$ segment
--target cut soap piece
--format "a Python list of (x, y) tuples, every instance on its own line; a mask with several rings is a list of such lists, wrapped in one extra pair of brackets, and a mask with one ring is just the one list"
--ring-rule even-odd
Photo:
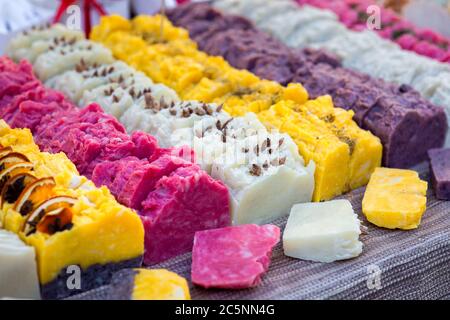
[(369, 222), (381, 227), (392, 229), (402, 229), (406, 230), (418, 228), (422, 215), (426, 209), (426, 202), (427, 182), (420, 180), (417, 172), (410, 170), (393, 169), (383, 168), (377, 168), (371, 177), (365, 193), (362, 204), (362, 210)]
[(261, 226), (253, 225), (243, 225), (198, 232), (195, 235), (192, 259), (192, 274), (191, 279), (194, 284), (207, 288), (216, 288), (239, 289), (252, 287), (258, 285), (261, 281), (261, 277), (267, 270), (269, 266), (272, 249), (278, 243), (280, 235), (280, 229), (273, 225), (265, 225)]
[(445, 200), (450, 200), (450, 149), (433, 149), (428, 152), (430, 160), (431, 169), (432, 177), (432, 181), (435, 192), (438, 199)]
[(190, 300), (190, 294), (187, 280), (177, 274), (164, 269), (126, 269), (120, 271), (114, 275), (111, 284), (110, 291), (108, 295), (108, 299), (115, 300)]
[(35, 258), (35, 252), (34, 248), (23, 243), (17, 235), (8, 231), (0, 230), (0, 298), (40, 299), (39, 284), (37, 272), (37, 266)]
[(360, 222), (357, 216), (353, 211), (351, 203), (347, 200), (336, 200), (320, 203), (313, 203), (297, 204), (292, 209), (283, 236), (283, 245), (285, 254), (291, 257), (320, 262), (330, 262), (352, 258), (361, 254), (363, 244), (359, 241), (360, 229)]
[(314, 162), (310, 161), (309, 165), (305, 166), (302, 157), (298, 155), (298, 150), (296, 145), (288, 135), (273, 133), (269, 134), (264, 132), (236, 142), (228, 146), (226, 152), (214, 161), (212, 167), (212, 176), (225, 182), (230, 190), (233, 224), (244, 224), (253, 223), (258, 224), (267, 223), (288, 214), (290, 209), (295, 203), (311, 201), (314, 188), (314, 173), (315, 167)]

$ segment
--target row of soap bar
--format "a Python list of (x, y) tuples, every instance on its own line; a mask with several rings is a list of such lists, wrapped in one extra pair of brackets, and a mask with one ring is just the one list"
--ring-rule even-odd
[[(65, 270), (73, 264), (83, 268), (80, 281), (86, 281), (82, 289), (87, 290), (109, 282), (109, 272), (118, 266), (127, 267), (136, 267), (141, 264), (144, 251), (144, 232), (141, 221), (136, 213), (118, 203), (106, 188), (98, 188), (90, 181), (79, 175), (75, 167), (63, 153), (55, 154), (40, 152), (28, 129), (12, 129), (2, 120), (0, 124), (0, 158), (2, 198), (1, 202), (0, 219), (2, 228), (14, 232), (31, 250), (14, 241), (16, 247), (23, 247), (13, 252), (2, 240), (0, 245), (2, 258), (0, 265), (0, 278), (7, 277), (1, 286), (6, 292), (20, 295), (28, 293), (32, 297), (36, 297), (33, 281), (32, 277), (37, 271), (42, 297), (54, 299), (77, 293), (80, 290), (70, 290), (65, 283), (70, 274)], [(96, 271), (95, 275), (89, 275), (88, 269), (93, 266)], [(36, 251), (36, 263), (32, 261), (34, 256), (31, 251)], [(10, 278), (6, 276), (12, 272), (15, 276)], [(27, 270), (27, 274), (19, 273)]]
[[(26, 35), (21, 35), (11, 41), (9, 52), (15, 59), (26, 58), (33, 62), (37, 75), (46, 80), (45, 84), (64, 93), (80, 106), (96, 103), (121, 122), (130, 133), (141, 130), (157, 138), (160, 146), (182, 148), (189, 145), (195, 153), (197, 163), (211, 176), (222, 181), (229, 187), (231, 199), (231, 213), (233, 222), (237, 224), (248, 223), (265, 223), (287, 214), (294, 203), (311, 201), (314, 185), (314, 162), (310, 160), (308, 166), (304, 165), (303, 159), (299, 156), (297, 147), (288, 135), (268, 131), (253, 113), (249, 113), (241, 117), (232, 117), (216, 104), (206, 104), (193, 101), (180, 101), (176, 93), (162, 84), (156, 84), (142, 73), (136, 71), (122, 62), (106, 60), (100, 55), (93, 55), (93, 51), (108, 50), (95, 43), (83, 39), (82, 34), (57, 25), (48, 29), (28, 31)], [(108, 181), (109, 177), (99, 168), (92, 173), (95, 183), (108, 185), (114, 194), (116, 182), (111, 185)], [(56, 61), (51, 70), (40, 67), (50, 61)], [(136, 201), (125, 203), (138, 210), (140, 204)], [(276, 197), (272, 196), (283, 186), (287, 191)]]
[[(224, 104), (224, 110), (235, 116), (242, 115), (249, 111), (257, 112), (260, 119), (269, 129), (276, 129), (292, 137), (306, 163), (312, 161), (316, 164), (314, 201), (330, 199), (349, 190), (366, 184), (374, 168), (380, 165), (382, 150), (380, 141), (370, 133), (360, 129), (352, 119), (353, 113), (334, 107), (329, 97), (323, 97), (308, 102), (306, 91), (298, 84), (284, 87), (274, 82), (262, 80), (246, 71), (234, 69), (221, 58), (209, 56), (197, 50), (195, 44), (189, 38), (186, 30), (173, 27), (169, 21), (159, 16), (149, 17), (142, 16), (129, 21), (117, 16), (102, 18), (102, 23), (93, 30), (92, 39), (101, 42), (110, 48), (116, 57), (127, 62), (146, 73), (155, 81), (164, 83), (174, 89), (183, 98)], [(161, 36), (159, 27), (164, 22), (164, 32)]]
[[(374, 30), (382, 37), (395, 42), (404, 49), (444, 62), (450, 63), (450, 39), (439, 34), (430, 29), (423, 29), (416, 26), (391, 10), (383, 7), (379, 7), (380, 27)], [(357, 31), (361, 31), (367, 29), (367, 23), (370, 16), (369, 9), (377, 3), (372, 0), (335, 1), (321, 0), (297, 0), (300, 4), (316, 6), (316, 7), (333, 11), (339, 18), (341, 22), (351, 29)]]
[[(242, 1), (230, 0), (216, 0), (213, 4), (229, 13), (241, 14), (249, 18), (260, 28), (271, 33), (281, 41), (293, 48), (303, 48), (308, 47), (327, 50), (335, 54), (341, 59), (344, 66), (387, 81), (399, 84), (403, 84), (413, 87), (426, 99), (434, 104), (445, 108), (447, 113), (447, 119), (450, 119), (450, 65), (433, 60), (402, 49), (391, 41), (385, 40), (372, 31), (355, 32), (348, 29), (339, 21), (337, 16), (330, 11), (307, 6), (300, 6), (290, 0), (279, 0), (275, 1), (255, 0)], [(448, 134), (446, 144), (450, 144), (450, 134)], [(427, 158), (424, 153), (422, 161)], [(434, 138), (430, 134), (430, 140)]]
[[(2, 262), (0, 266), (0, 299), (4, 298), (27, 299), (41, 299), (39, 284), (35, 251), (34, 247), (26, 245), (19, 237), (18, 235), (8, 231), (0, 229), (0, 257)], [(172, 272), (162, 269), (125, 269), (114, 274), (108, 288), (107, 299), (122, 300), (186, 300), (190, 299), (190, 295), (187, 281), (183, 278)], [(132, 288), (131, 293), (123, 288)]]
[(196, 164), (191, 161), (192, 151), (187, 147), (166, 149), (160, 147), (154, 137), (139, 130), (127, 135), (125, 128), (113, 117), (107, 114), (96, 104), (92, 104), (82, 109), (75, 107), (60, 93), (44, 87), (32, 74), (31, 66), (24, 61), (18, 65), (4, 57), (0, 61), (0, 95), (1, 117), (15, 127), (27, 127), (32, 131), (38, 145), (44, 150), (55, 153), (64, 152), (74, 163), (82, 174), (91, 178), (97, 186), (105, 185), (121, 203), (138, 211), (146, 232), (145, 243), (146, 247), (144, 260), (146, 264), (153, 264), (191, 250), (193, 237), (196, 231), (229, 225), (230, 221), (229, 194), (225, 184), (213, 179)]
[[(383, 147), (383, 165), (389, 167), (406, 168), (426, 160), (429, 149), (443, 146), (448, 126), (444, 109), (435, 106), (423, 99), (418, 92), (406, 86), (394, 85), (342, 67), (339, 62), (322, 51), (312, 49), (296, 50), (289, 47), (269, 34), (254, 27), (252, 23), (244, 17), (224, 13), (207, 4), (189, 3), (168, 11), (167, 15), (173, 23), (189, 30), (191, 36), (198, 44), (200, 48), (209, 54), (223, 56), (233, 67), (246, 69), (263, 78), (283, 83), (300, 82), (308, 91), (310, 98), (316, 98), (328, 94), (332, 96), (334, 104), (341, 108), (354, 111), (354, 119), (360, 127), (370, 131), (382, 140)], [(332, 119), (332, 115), (326, 114), (321, 118)]]

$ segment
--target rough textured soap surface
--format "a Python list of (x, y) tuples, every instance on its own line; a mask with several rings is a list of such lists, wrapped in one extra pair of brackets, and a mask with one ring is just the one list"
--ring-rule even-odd
[(360, 222), (357, 216), (354, 212), (351, 203), (347, 200), (334, 200), (329, 202), (297, 204), (292, 208), (283, 236), (283, 243), (284, 253), (288, 256), (301, 259), (322, 262), (330, 262), (348, 259), (358, 256), (362, 251), (362, 244), (359, 240), (360, 231)]
[(191, 277), (194, 284), (207, 288), (218, 288), (239, 289), (252, 287), (258, 285), (261, 281), (261, 277), (267, 270), (270, 263), (272, 248), (278, 243), (280, 236), (280, 229), (273, 225), (265, 225), (261, 226), (253, 225), (242, 225), (218, 229), (210, 230), (196, 233), (194, 244), (192, 259), (192, 268)]
[(33, 247), (27, 245), (15, 234), (5, 230), (0, 230), (0, 298), (12, 298), (35, 299), (40, 299), (39, 283), (38, 278), (35, 251)]
[(392, 229), (402, 229), (407, 230), (417, 228), (426, 209), (427, 200), (426, 196), (427, 188), (427, 182), (420, 180), (417, 172), (410, 170), (393, 169), (383, 168), (377, 168), (372, 175), (363, 198), (362, 206), (362, 210), (369, 222), (381, 227)]
[(450, 149), (433, 149), (428, 152), (430, 160), (431, 171), (432, 175), (432, 182), (435, 193), (438, 199), (446, 200), (450, 200)]
[[(290, 135), (298, 146), (299, 151), (307, 166), (313, 159), (317, 169), (315, 173), (316, 188), (313, 197), (314, 201), (327, 200), (367, 183), (369, 175), (381, 160), (381, 142), (369, 132), (361, 129), (351, 119), (351, 113), (334, 107), (330, 101), (324, 105), (328, 114), (324, 115), (319, 108), (314, 108), (309, 105), (308, 94), (302, 85), (298, 83), (283, 86), (278, 83), (262, 79), (245, 70), (239, 70), (231, 66), (220, 57), (207, 55), (205, 52), (199, 51), (185, 29), (175, 27), (168, 21), (164, 20), (165, 29), (161, 40), (159, 27), (164, 17), (158, 16), (140, 16), (131, 21), (115, 16), (104, 17), (101, 24), (94, 29), (91, 39), (101, 42), (112, 50), (115, 56), (135, 66), (144, 72), (156, 82), (161, 82), (171, 87), (184, 99), (192, 99), (208, 102), (223, 103), (225, 111), (234, 116), (241, 116), (249, 112), (257, 113), (260, 119), (270, 131), (274, 129)], [(332, 60), (325, 53), (305, 51), (304, 55), (313, 61), (327, 61), (332, 65)], [(276, 105), (286, 110), (282, 119), (273, 113)], [(245, 25), (245, 19), (237, 18), (230, 24)], [(149, 33), (158, 39), (157, 43), (147, 41)], [(339, 124), (344, 124), (351, 130), (343, 130)], [(367, 148), (367, 153), (357, 151), (362, 148)], [(249, 54), (247, 58), (253, 62), (253, 57)]]

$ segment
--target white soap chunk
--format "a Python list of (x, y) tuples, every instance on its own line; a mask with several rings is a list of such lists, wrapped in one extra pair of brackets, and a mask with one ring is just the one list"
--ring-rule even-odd
[(261, 224), (269, 222), (288, 214), (291, 207), (295, 203), (311, 201), (314, 185), (314, 174), (315, 166), (312, 160), (306, 168), (303, 159), (299, 156), (297, 147), (290, 137), (286, 135), (273, 133), (262, 133), (240, 140), (235, 140), (234, 144), (228, 146), (225, 153), (213, 162), (211, 173), (212, 177), (222, 180), (230, 189), (232, 220), (234, 224)]
[(361, 254), (363, 244), (359, 241), (360, 229), (360, 222), (357, 216), (354, 212), (351, 203), (347, 200), (336, 200), (327, 202), (298, 204), (292, 207), (291, 211), (283, 236), (283, 245), (285, 255), (296, 258), (320, 262), (330, 262), (352, 258)]
[(56, 46), (62, 43), (72, 43), (84, 39), (84, 34), (81, 32), (76, 30), (72, 30), (60, 24), (57, 24), (51, 27), (48, 25), (42, 26), (38, 26), (26, 31), (11, 39), (6, 50), (6, 54), (16, 61), (18, 62), (22, 59), (28, 59), (32, 64), (39, 55), (49, 50), (51, 46)]
[(130, 67), (123, 63), (118, 61), (111, 64), (102, 65), (98, 66), (86, 67), (86, 69), (76, 69), (67, 71), (61, 74), (56, 75), (45, 82), (45, 85), (59, 91), (61, 91), (71, 100), (78, 104), (85, 91), (89, 91), (101, 86), (111, 83), (119, 83), (126, 79), (133, 76), (136, 72)]
[(0, 298), (12, 298), (35, 299), (40, 299), (39, 283), (38, 279), (34, 248), (23, 243), (16, 234), (4, 230), (0, 230)]
[(62, 73), (68, 70), (74, 69), (78, 66), (87, 66), (97, 64), (106, 64), (113, 63), (114, 59), (110, 50), (99, 44), (87, 40), (83, 40), (69, 46), (61, 46), (42, 54), (37, 58), (34, 64), (34, 71), (40, 80), (45, 81), (54, 76)]

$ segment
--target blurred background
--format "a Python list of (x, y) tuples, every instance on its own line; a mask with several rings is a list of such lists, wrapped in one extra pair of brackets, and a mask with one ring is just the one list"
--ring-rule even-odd
[[(3, 52), (5, 44), (14, 34), (28, 28), (33, 25), (52, 21), (55, 16), (58, 9), (64, 2), (71, 5), (76, 4), (80, 9), (81, 16), (80, 27), (84, 28), (84, 22), (85, 16), (83, 13), (86, 2), (90, 2), (90, 17), (92, 26), (99, 22), (99, 15), (92, 3), (98, 3), (109, 14), (119, 14), (125, 17), (129, 17), (140, 14), (153, 14), (159, 11), (162, 6), (169, 8), (175, 6), (177, 1), (181, 3), (187, 0), (77, 0), (0, 0), (0, 54)], [(445, 36), (450, 37), (450, 0), (374, 0), (377, 4), (393, 10), (420, 27), (431, 29), (440, 33)], [(67, 14), (63, 14), (60, 21), (63, 22), (67, 19)], [(332, 1), (352, 1), (350, 0), (329, 0)], [(205, 0), (195, 0), (191, 2), (200, 2)]]

